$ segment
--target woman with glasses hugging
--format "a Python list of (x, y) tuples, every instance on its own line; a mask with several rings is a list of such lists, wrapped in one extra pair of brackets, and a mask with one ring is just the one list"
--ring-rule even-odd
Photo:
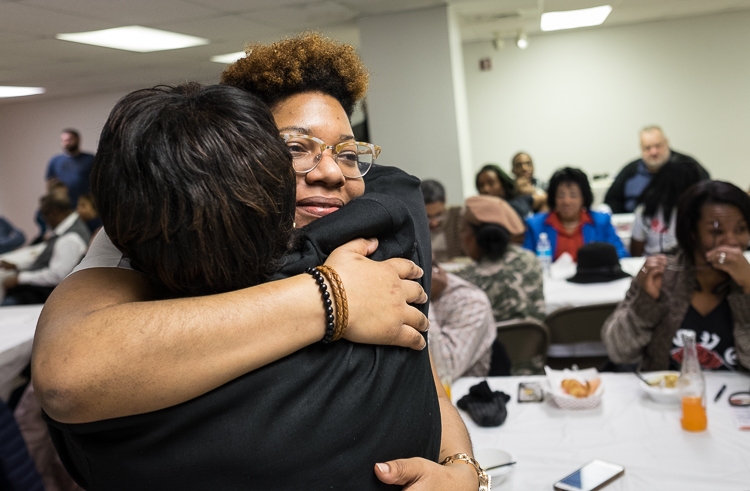
[[(354, 141), (348, 118), (367, 86), (367, 73), (353, 49), (311, 34), (268, 45), (248, 45), (248, 57), (227, 68), (221, 82), (257, 95), (268, 107), (276, 128), (250, 132), (238, 123), (217, 136), (208, 130), (238, 116), (222, 105), (222, 92), (209, 87), (183, 96), (175, 89), (148, 92), (156, 100), (185, 97), (190, 101), (157, 112), (130, 108), (130, 118), (115, 118), (134, 101), (132, 94), (117, 105), (102, 135), (95, 174), (96, 197), (105, 226), (81, 265), (54, 293), (41, 315), (34, 348), (33, 377), (57, 447), (76, 479), (89, 489), (389, 489), (393, 485), (411, 485), (408, 489), (484, 490), (485, 475), (473, 462), (467, 433), (436, 377), (424, 345), (425, 307), (414, 308), (407, 303), (425, 301), (429, 284), (416, 263), (429, 270), (429, 237), (418, 180), (395, 169), (372, 164), (381, 149), (372, 144)], [(148, 125), (139, 145), (121, 145), (120, 125)], [(238, 174), (215, 147), (244, 155), (244, 173)], [(167, 147), (175, 160), (155, 161), (151, 154)], [(282, 196), (296, 175), (296, 195)], [(277, 145), (286, 146), (293, 158), (278, 156)], [(145, 200), (161, 211), (154, 213), (136, 201)], [(257, 106), (250, 114), (262, 121), (263, 113)], [(259, 185), (237, 186), (245, 177)], [(237, 139), (257, 140), (255, 146)]]

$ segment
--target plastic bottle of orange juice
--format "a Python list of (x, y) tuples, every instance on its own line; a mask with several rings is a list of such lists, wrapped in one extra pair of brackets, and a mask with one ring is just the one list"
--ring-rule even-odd
[(688, 431), (704, 431), (707, 427), (705, 388), (705, 379), (698, 359), (696, 347), (696, 334), (692, 331), (685, 331), (683, 335), (683, 358), (680, 377), (678, 381), (678, 386), (682, 403), (682, 428)]

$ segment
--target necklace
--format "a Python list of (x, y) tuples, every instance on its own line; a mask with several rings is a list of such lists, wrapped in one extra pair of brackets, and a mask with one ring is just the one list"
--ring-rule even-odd
[(561, 223), (564, 228), (568, 228), (568, 229), (577, 227), (579, 225), (580, 221), (581, 220), (577, 220), (573, 222), (565, 222), (561, 221)]

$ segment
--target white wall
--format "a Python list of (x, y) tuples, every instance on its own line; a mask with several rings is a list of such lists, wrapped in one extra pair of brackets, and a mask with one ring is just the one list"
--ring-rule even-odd
[(72, 98), (11, 103), (0, 104), (0, 215), (4, 215), (25, 232), (28, 240), (36, 236), (38, 229), (34, 222), (34, 215), (38, 207), (38, 200), (45, 192), (44, 178), (47, 164), (52, 155), (61, 153), (60, 132), (63, 128), (70, 127), (77, 129), (81, 134), (83, 150), (94, 153), (102, 126), (115, 102), (125, 94), (101, 94)]
[[(750, 187), (750, 165), (746, 140), (750, 127), (750, 12), (735, 13), (618, 27), (563, 31), (532, 37), (529, 48), (523, 51), (510, 44), (501, 52), (494, 51), (489, 42), (465, 45), (464, 52), (475, 170), (487, 162), (496, 162), (509, 171), (511, 156), (519, 150), (529, 151), (536, 165), (536, 175), (547, 179), (556, 168), (568, 163), (582, 168), (590, 175), (604, 173), (616, 174), (623, 165), (639, 156), (638, 130), (649, 123), (661, 125), (675, 150), (692, 155), (707, 168), (715, 179), (730, 180), (744, 189)], [(493, 70), (484, 72), (479, 71), (479, 58), (492, 58)]]
[(459, 128), (459, 119), (467, 120), (465, 89), (463, 85), (463, 66), (459, 32), (451, 26), (457, 22), (447, 5), (419, 10), (367, 17), (360, 20), (360, 54), (370, 73), (370, 89), (367, 97), (368, 123), (371, 139), (383, 149), (379, 163), (396, 166), (423, 179), (439, 178), (445, 186), (448, 197), (460, 201), (463, 194), (462, 158), (466, 175), (472, 176), (471, 142), (469, 133)]

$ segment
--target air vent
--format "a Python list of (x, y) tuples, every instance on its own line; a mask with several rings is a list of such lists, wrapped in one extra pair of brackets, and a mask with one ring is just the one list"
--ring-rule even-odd
[(470, 16), (466, 16), (466, 20), (477, 23), (485, 23), (496, 22), (496, 21), (521, 17), (521, 12), (517, 11), (513, 11), (511, 12), (507, 12), (484, 14)]

